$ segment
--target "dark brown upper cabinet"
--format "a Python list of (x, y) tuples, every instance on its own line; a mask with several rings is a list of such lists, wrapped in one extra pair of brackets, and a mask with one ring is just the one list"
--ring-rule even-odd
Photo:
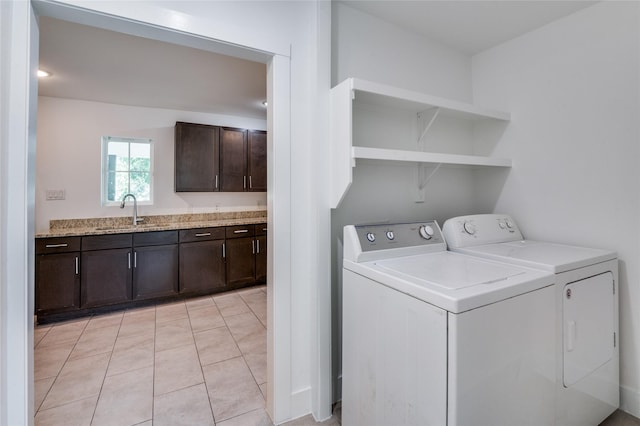
[(175, 192), (211, 192), (220, 190), (219, 160), (220, 156), (219, 127), (200, 124), (177, 122), (175, 126)]
[(243, 129), (239, 129), (222, 127), (220, 130), (220, 168), (221, 190), (228, 192), (239, 192), (246, 191), (248, 183), (247, 168), (247, 131)]
[(267, 192), (267, 131), (248, 130), (248, 180), (249, 178), (248, 190), (255, 192)]
[(175, 128), (175, 192), (210, 192), (214, 191), (237, 192), (251, 191), (256, 192), (267, 192), (267, 132), (263, 131), (198, 124), (177, 122)]

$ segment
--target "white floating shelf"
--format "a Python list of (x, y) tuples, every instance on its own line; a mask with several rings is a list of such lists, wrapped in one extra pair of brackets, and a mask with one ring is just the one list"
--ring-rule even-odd
[(511, 160), (502, 158), (462, 155), (361, 147), (353, 147), (353, 103), (367, 103), (415, 113), (436, 109), (438, 114), (469, 121), (485, 120), (505, 122), (510, 120), (509, 113), (476, 106), (466, 103), (354, 78), (349, 78), (331, 89), (330, 100), (331, 104), (330, 145), (331, 156), (330, 203), (332, 208), (337, 208), (352, 183), (352, 171), (357, 159), (407, 162), (478, 167), (511, 167)]
[(433, 108), (441, 108), (441, 114), (469, 119), (492, 119), (504, 121), (510, 121), (510, 113), (476, 106), (471, 104), (430, 95), (364, 80), (353, 78), (343, 82), (351, 81), (352, 88), (356, 102), (368, 103), (412, 111), (417, 113)]
[(386, 149), (363, 147), (353, 147), (352, 150), (354, 159), (378, 160), (404, 162), (417, 163), (425, 163), (460, 166), (485, 167), (511, 167), (511, 159), (468, 155), (448, 154)]

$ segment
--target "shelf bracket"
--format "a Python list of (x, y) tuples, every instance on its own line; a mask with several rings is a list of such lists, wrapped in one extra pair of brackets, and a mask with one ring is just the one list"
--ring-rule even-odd
[(426, 168), (424, 163), (418, 163), (416, 171), (416, 179), (417, 183), (416, 188), (415, 202), (420, 203), (425, 202), (425, 193), (424, 189), (431, 178), (432, 178), (442, 165), (442, 163), (438, 163), (432, 171), (429, 174), (425, 176), (426, 172)]
[[(420, 112), (417, 115), (418, 119), (420, 136), (417, 141), (417, 145), (424, 148), (425, 143), (424, 139), (433, 124), (438, 116), (440, 111), (439, 106), (434, 108)], [(422, 124), (422, 126), (419, 125)]]

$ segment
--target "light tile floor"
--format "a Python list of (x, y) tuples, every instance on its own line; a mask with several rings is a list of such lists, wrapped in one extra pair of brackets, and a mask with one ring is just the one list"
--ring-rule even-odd
[[(265, 411), (266, 373), (266, 286), (259, 286), (222, 294), (36, 327), (34, 335), (35, 425), (89, 425), (154, 426), (171, 425), (266, 426), (272, 424)], [(291, 426), (317, 425), (310, 416), (287, 423)], [(335, 416), (322, 425), (340, 425)]]

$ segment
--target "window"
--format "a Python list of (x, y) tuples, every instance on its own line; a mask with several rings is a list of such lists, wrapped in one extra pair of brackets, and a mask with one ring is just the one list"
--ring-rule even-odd
[(140, 204), (152, 204), (153, 198), (152, 184), (153, 168), (153, 144), (151, 139), (129, 138), (105, 136), (102, 140), (102, 150), (103, 154), (102, 167), (102, 200), (104, 205), (118, 205), (124, 196), (129, 193), (133, 194)]

